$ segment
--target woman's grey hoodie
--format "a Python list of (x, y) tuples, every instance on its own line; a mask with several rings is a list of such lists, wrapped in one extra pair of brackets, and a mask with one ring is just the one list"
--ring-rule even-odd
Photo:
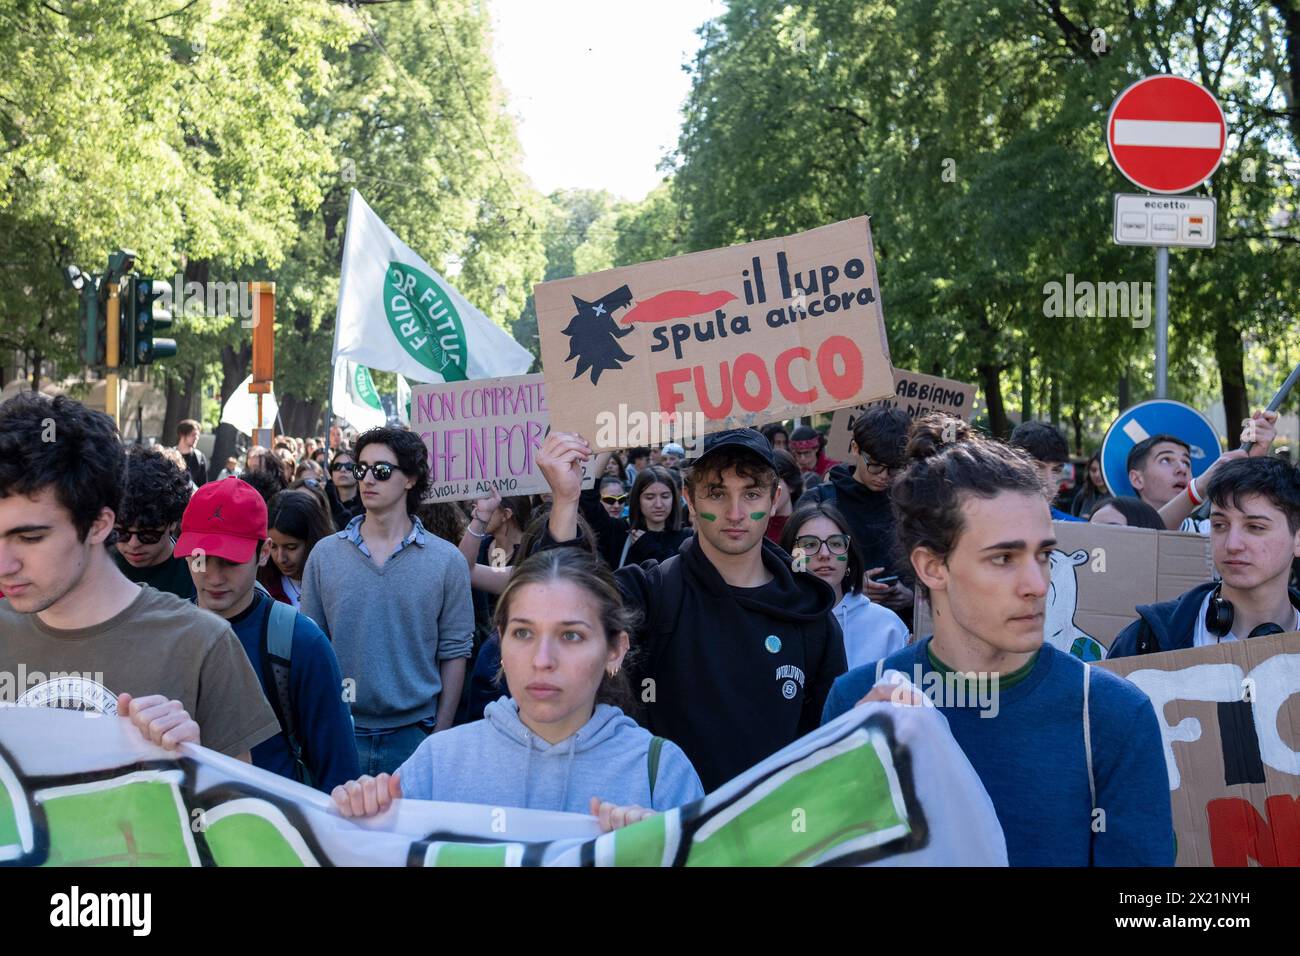
[(662, 745), (653, 799), (650, 794), (648, 756), (652, 735), (614, 706), (598, 703), (590, 720), (569, 738), (552, 745), (532, 732), (520, 721), (517, 701), (504, 696), (485, 707), (484, 719), (430, 735), (399, 769), (403, 797), (589, 814), (591, 797), (596, 796), (619, 805), (635, 805), (664, 811), (703, 797), (701, 782), (683, 751), (669, 740)]

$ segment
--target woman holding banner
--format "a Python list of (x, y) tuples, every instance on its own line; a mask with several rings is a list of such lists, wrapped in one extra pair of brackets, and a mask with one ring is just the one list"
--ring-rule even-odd
[(332, 795), (343, 816), (369, 816), (383, 811), (398, 797), (593, 814), (606, 832), (703, 797), (702, 785), (688, 759), (674, 743), (651, 735), (623, 712), (620, 705), (632, 706), (634, 699), (623, 668), (637, 616), (624, 603), (610, 571), (594, 556), (574, 547), (540, 552), (518, 566), (497, 604), (495, 622), (502, 637), (502, 669), (511, 693), (488, 706), (484, 719), (428, 737), (394, 775), (365, 776), (335, 788)]

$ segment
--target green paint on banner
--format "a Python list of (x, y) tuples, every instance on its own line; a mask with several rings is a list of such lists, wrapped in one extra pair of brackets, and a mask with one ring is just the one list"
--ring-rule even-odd
[(252, 813), (237, 813), (222, 818), (209, 825), (204, 833), (215, 863), (219, 866), (303, 867), (303, 863), (298, 854), (270, 820)]
[(434, 865), (438, 867), (501, 867), (505, 866), (507, 844), (482, 845), (478, 844), (460, 844), (450, 843), (440, 846)]
[(698, 512), (699, 517), (705, 520), (712, 522), (717, 520), (717, 516), (713, 514), (704, 512)]
[(666, 839), (666, 814), (660, 813), (634, 825), (614, 831), (615, 851), (615, 867), (657, 867), (661, 865)]
[(22, 794), (11, 794), (3, 783), (0, 783), (0, 847), (20, 845), (21, 840), (18, 828), (18, 820), (16, 808), (16, 801), (23, 798)]
[(687, 866), (776, 866), (799, 865), (819, 857), (837, 845), (898, 826), (909, 832), (908, 822), (896, 813), (885, 768), (871, 743), (867, 742), (790, 778), (704, 839), (693, 842), (687, 860)]
[(767, 516), (767, 512), (760, 511), (756, 512), (750, 513), (751, 520), (757, 521), (761, 520)]
[(183, 819), (173, 786), (165, 782), (137, 781), (106, 789), (55, 797), (44, 802), (50, 840), (50, 851), (45, 866), (151, 866), (186, 867), (191, 865), (186, 838), (187, 820)]

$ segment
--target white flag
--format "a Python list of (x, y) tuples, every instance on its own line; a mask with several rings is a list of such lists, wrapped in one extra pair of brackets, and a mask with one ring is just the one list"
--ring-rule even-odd
[(416, 382), (434, 383), (524, 374), (532, 363), (531, 354), (469, 302), (384, 224), (354, 188), (349, 204), (336, 325), (333, 359), (346, 358), (374, 369), (397, 372)]
[(397, 376), (396, 397), (397, 415), (405, 426), (410, 426), (410, 413), (412, 397), (412, 390), (409, 383), (405, 377), (399, 373)]
[[(253, 378), (251, 373), (237, 388), (223, 407), (219, 423), (230, 424), (243, 434), (252, 436), (258, 426), (257, 405), (257, 395), (248, 390)], [(278, 404), (273, 391), (262, 396), (262, 413), (261, 420), (263, 428), (271, 428), (278, 414)]]
[(387, 419), (368, 367), (344, 359), (338, 359), (334, 365), (332, 413), (341, 418), (358, 431), (364, 431), (373, 427), (381, 427), (387, 424)]

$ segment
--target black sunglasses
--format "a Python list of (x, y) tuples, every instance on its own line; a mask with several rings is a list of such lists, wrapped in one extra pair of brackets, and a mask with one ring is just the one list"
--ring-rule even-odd
[(367, 474), (372, 472), (377, 481), (388, 481), (395, 470), (399, 470), (395, 464), (381, 462), (370, 465), (363, 463), (356, 464), (353, 468), (353, 472), (359, 482), (364, 480)]
[(835, 555), (848, 554), (850, 537), (846, 534), (834, 534), (824, 539), (813, 535), (800, 535), (795, 540), (795, 545), (808, 556), (813, 556), (820, 552), (821, 547), (824, 542), (830, 554)]
[(355, 473), (356, 465), (352, 462), (336, 462), (330, 467), (331, 472), (336, 471), (343, 471), (349, 473)]
[(133, 531), (119, 526), (115, 528), (118, 543), (126, 543), (133, 535), (141, 544), (150, 545), (158, 543), (167, 532), (167, 529), (147, 530), (139, 530)]

